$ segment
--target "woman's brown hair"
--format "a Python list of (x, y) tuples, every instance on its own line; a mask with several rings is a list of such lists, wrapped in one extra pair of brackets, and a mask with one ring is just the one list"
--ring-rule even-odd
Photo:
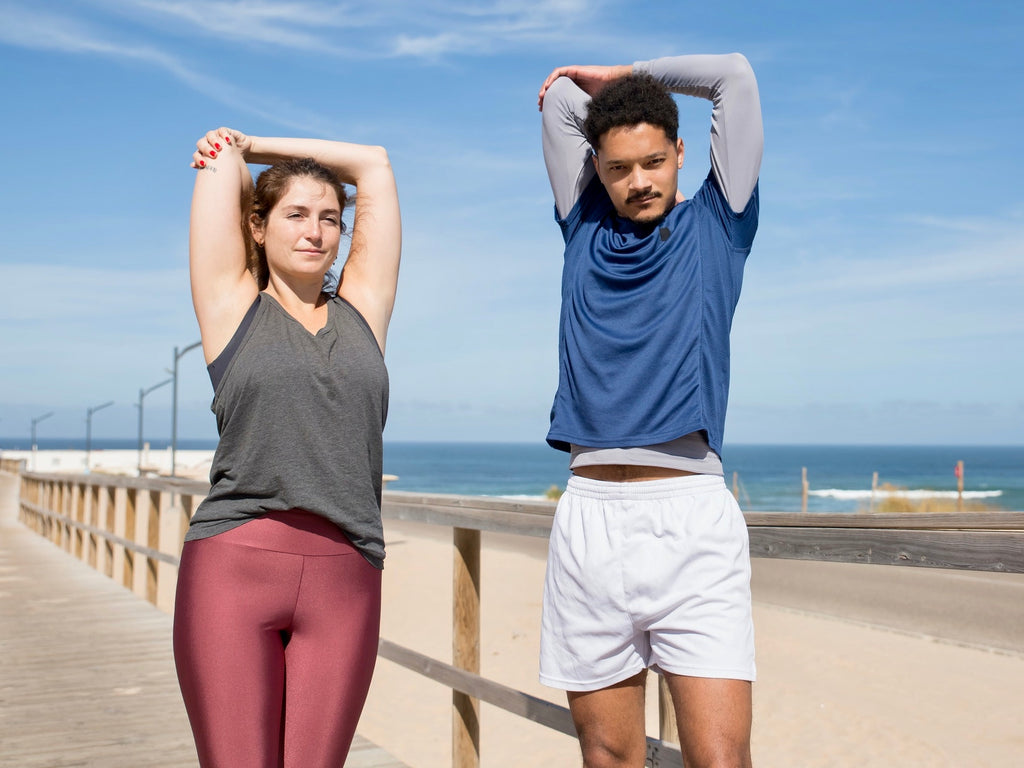
[[(305, 177), (321, 182), (336, 192), (342, 212), (346, 205), (348, 198), (344, 185), (332, 170), (311, 158), (299, 158), (284, 161), (274, 165), (261, 172), (257, 179), (252, 201), (250, 222), (264, 226), (268, 215), (283, 197), (294, 179)], [(251, 249), (248, 255), (249, 268), (261, 290), (266, 289), (269, 279), (269, 270), (264, 247), (256, 242), (252, 237), (250, 227), (246, 228)], [(342, 222), (340, 231), (345, 232), (347, 226)]]

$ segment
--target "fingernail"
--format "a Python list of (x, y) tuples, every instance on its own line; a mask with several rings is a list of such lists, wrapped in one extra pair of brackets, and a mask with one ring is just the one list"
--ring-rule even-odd
[(231, 139), (230, 136), (225, 136), (224, 138), (225, 142), (229, 144), (231, 143)]
[(199, 164), (201, 167), (205, 167), (205, 161), (200, 159)]
[(214, 158), (216, 157), (216, 153), (215, 151), (211, 151), (210, 154), (212, 158)]
[(215, 143), (215, 149), (219, 150), (221, 149), (221, 145), (219, 143)]

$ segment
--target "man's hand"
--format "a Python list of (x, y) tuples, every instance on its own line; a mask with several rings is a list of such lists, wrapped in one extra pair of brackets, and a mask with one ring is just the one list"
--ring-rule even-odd
[(567, 66), (559, 67), (552, 71), (545, 80), (539, 92), (538, 99), (538, 107), (542, 110), (544, 97), (549, 87), (559, 78), (564, 76), (569, 78), (586, 93), (593, 98), (597, 93), (610, 83), (632, 73), (632, 65), (604, 66)]

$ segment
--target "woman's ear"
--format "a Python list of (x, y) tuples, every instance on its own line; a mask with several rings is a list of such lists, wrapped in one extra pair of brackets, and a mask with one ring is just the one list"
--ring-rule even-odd
[(249, 219), (249, 230), (255, 243), (261, 247), (263, 246), (265, 237), (264, 234), (264, 221), (255, 213), (251, 213)]

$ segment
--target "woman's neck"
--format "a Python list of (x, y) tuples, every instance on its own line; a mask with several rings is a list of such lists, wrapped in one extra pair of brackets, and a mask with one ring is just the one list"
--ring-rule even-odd
[(308, 282), (297, 284), (271, 275), (265, 292), (277, 301), (281, 307), (314, 334), (325, 325), (325, 308), (327, 296), (322, 290), (322, 279), (316, 283)]

